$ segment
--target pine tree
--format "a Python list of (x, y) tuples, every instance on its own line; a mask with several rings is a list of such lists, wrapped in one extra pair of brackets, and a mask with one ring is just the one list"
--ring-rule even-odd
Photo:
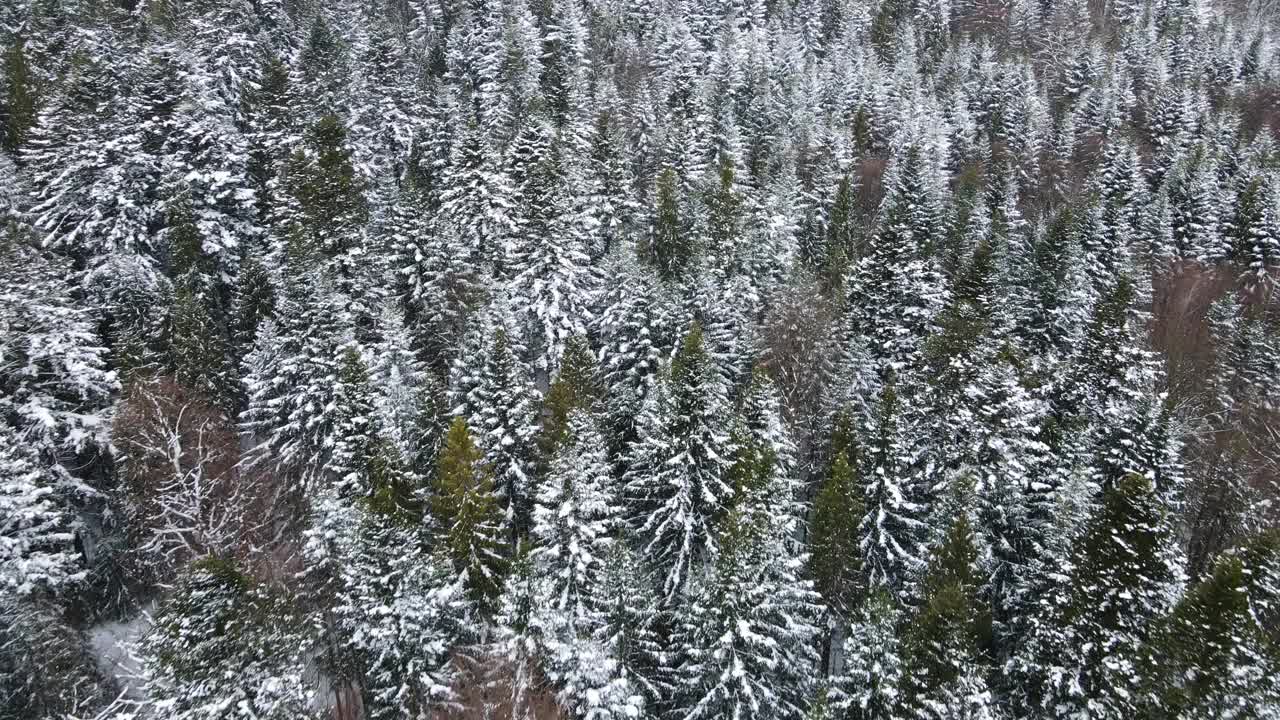
[(1127, 717), (1139, 711), (1141, 699), (1140, 672), (1145, 663), (1153, 622), (1172, 605), (1183, 577), (1167, 517), (1148, 479), (1132, 474), (1107, 492), (1095, 518), (1073, 551), (1064, 600), (1060, 604), (1046, 609), (1053, 617), (1045, 631), (1053, 634), (1041, 639), (1053, 658), (1042, 676), (1047, 687), (1040, 707), (1060, 718), (1083, 712), (1099, 717)]
[(684, 718), (804, 717), (812, 692), (809, 679), (817, 659), (812, 642), (817, 636), (818, 597), (809, 582), (798, 577), (800, 559), (789, 552), (784, 534), (787, 519), (771, 513), (768, 481), (771, 459), (766, 448), (752, 445), (737, 466), (746, 468), (748, 486), (721, 523), (714, 566), (680, 616), (676, 635), (682, 658), (678, 673), (681, 683), (675, 715)]
[(452, 416), (464, 418), (474, 431), (477, 444), (483, 449), (486, 463), (493, 473), (498, 495), (503, 504), (505, 529), (510, 535), (513, 545), (518, 536), (528, 531), (535, 486), (535, 442), (537, 434), (537, 395), (516, 343), (519, 338), (513, 333), (519, 327), (496, 302), (489, 318), (482, 317), (473, 336), (473, 343), (466, 346), (451, 368), (449, 395)]
[(505, 542), (501, 534), (502, 515), (494, 487), (492, 471), (485, 463), (472, 438), (466, 422), (457, 417), (450, 426), (438, 465), (435, 491), (431, 506), (432, 518), (444, 548), (471, 601), (483, 612), (492, 610), (501, 590), (508, 563), (504, 554)]
[(656, 206), (650, 237), (641, 247), (641, 256), (649, 263), (655, 267), (662, 278), (668, 280), (679, 278), (691, 263), (694, 253), (692, 233), (685, 220), (681, 216), (680, 180), (673, 168), (665, 167), (656, 179)]
[(929, 718), (991, 718), (996, 714), (994, 699), (985, 684), (990, 668), (984, 667), (982, 647), (985, 643), (984, 612), (980, 605), (977, 554), (972, 527), (963, 512), (955, 520), (942, 543), (936, 547), (922, 586), (924, 601), (908, 629), (905, 645), (907, 667), (904, 700), (913, 716)]
[(151, 701), (166, 707), (173, 718), (308, 718), (312, 692), (304, 681), (300, 620), (288, 605), (288, 599), (255, 584), (231, 562), (208, 557), (197, 562), (171, 597), (160, 606), (151, 629), (141, 643), (143, 690)]
[(200, 232), (192, 216), (189, 201), (179, 197), (169, 215), (169, 227), (172, 258), (173, 298), (169, 316), (169, 342), (172, 368), (179, 382), (202, 392), (223, 407), (233, 408), (235, 401), (231, 367), (227, 357), (227, 340), (223, 333), (221, 320), (224, 314), (219, 306), (219, 285), (211, 275), (216, 274), (203, 250)]
[(67, 498), (60, 493), (57, 475), (45, 465), (32, 445), (7, 426), (0, 426), (0, 436), (5, 441), (0, 449), (0, 534), (0, 578), (0, 602), (4, 603), (38, 592), (61, 592), (85, 576), (75, 547), (76, 535), (72, 511)]
[(837, 419), (832, 443), (833, 447), (830, 468), (813, 503), (813, 513), (809, 528), (810, 570), (817, 590), (823, 597), (829, 610), (839, 616), (845, 616), (856, 607), (863, 594), (861, 588), (862, 573), (861, 552), (859, 545), (859, 524), (864, 514), (863, 485), (859, 476), (862, 460), (858, 447), (853, 443), (851, 418), (845, 413)]
[(695, 323), (685, 336), (661, 389), (647, 397), (639, 423), (638, 438), (628, 452), (628, 470), (623, 479), (628, 515), (637, 535), (646, 539), (645, 552), (664, 577), (660, 586), (664, 603), (672, 604), (680, 597), (697, 565), (715, 548), (714, 526), (734, 493), (724, 476), (730, 461), (732, 447), (730, 438), (718, 425), (727, 409), (724, 393), (704, 346), (700, 327)]
[[(1264, 567), (1246, 567), (1247, 556), (1225, 555), (1219, 558), (1210, 574), (1182, 598), (1152, 637), (1152, 663), (1146, 671), (1151, 678), (1152, 692), (1146, 712), (1152, 716), (1163, 714), (1168, 717), (1185, 718), (1213, 715), (1226, 718), (1264, 717), (1280, 705), (1280, 688), (1275, 681), (1277, 657), (1267, 646), (1268, 640), (1260, 623), (1263, 619), (1253, 609), (1248, 576), (1266, 571)], [(1257, 546), (1274, 552), (1274, 539), (1269, 549), (1264, 538)]]
[(857, 611), (852, 621), (849, 635), (845, 641), (845, 665), (843, 671), (836, 679), (833, 705), (846, 717), (856, 720), (887, 720), (900, 716), (905, 668), (904, 650), (897, 631), (902, 610), (886, 589), (880, 589), (873, 592)]
[(25, 144), (29, 133), (37, 118), (38, 106), (36, 87), (26, 48), (26, 39), (22, 33), (13, 36), (4, 54), (3, 68), (5, 97), (0, 109), (0, 147), (13, 154)]
[(870, 589), (885, 588), (902, 601), (908, 597), (924, 564), (924, 544), (927, 540), (924, 521), (923, 484), (919, 476), (918, 461), (901, 424), (905, 414), (899, 404), (895, 384), (891, 382), (884, 387), (866, 452), (863, 493), (866, 510), (859, 523), (859, 546), (863, 558), (866, 581)]
[(362, 248), (362, 235), (368, 214), (363, 185), (351, 162), (351, 154), (347, 146), (347, 131), (335, 115), (325, 115), (309, 128), (303, 146), (290, 157), (285, 167), (285, 185), (292, 201), (287, 224), (291, 259), (303, 265), (310, 261), (333, 262), (340, 286), (349, 291), (350, 285), (359, 269), (355, 259)]
[(45, 463), (52, 466), (55, 457), (80, 454), (105, 445), (103, 415), (119, 385), (116, 373), (108, 368), (107, 355), (92, 313), (77, 301), (67, 262), (27, 245), (21, 234), (6, 232), (0, 239), (0, 355), (6, 359), (0, 369), (0, 414), (31, 444)]

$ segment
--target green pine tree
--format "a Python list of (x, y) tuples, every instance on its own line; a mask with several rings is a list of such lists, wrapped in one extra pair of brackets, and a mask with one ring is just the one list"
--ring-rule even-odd
[(853, 439), (852, 422), (847, 413), (842, 413), (837, 420), (833, 436), (833, 455), (828, 474), (815, 497), (810, 531), (810, 573), (829, 610), (843, 617), (856, 605), (863, 591), (861, 584), (862, 571), (858, 527), (864, 512), (863, 481), (859, 474), (861, 459)]
[(365, 222), (368, 213), (362, 181), (357, 176), (347, 146), (347, 131), (338, 117), (331, 114), (320, 118), (308, 129), (302, 147), (289, 158), (285, 169), (286, 187), (294, 202), (289, 234), (289, 260), (299, 267), (306, 267), (310, 258), (334, 259), (341, 256), (355, 245), (357, 229)]
[(595, 361), (585, 338), (576, 337), (567, 342), (559, 372), (546, 393), (543, 406), (543, 421), (539, 442), (539, 448), (544, 470), (552, 457), (568, 438), (569, 417), (576, 410), (592, 410), (602, 397), (603, 391), (597, 372)]
[(675, 170), (667, 166), (660, 173), (656, 182), (655, 216), (648, 243), (642, 247), (642, 256), (656, 267), (660, 276), (668, 280), (680, 277), (692, 261), (694, 251), (692, 237), (682, 218), (680, 204), (680, 179)]
[(26, 50), (26, 38), (19, 33), (12, 38), (12, 43), (5, 53), (3, 59), (4, 84), (5, 94), (0, 105), (0, 147), (14, 154), (26, 143), (29, 132), (35, 124), (38, 110), (37, 90)]
[(450, 427), (438, 463), (435, 493), (431, 506), (435, 527), (472, 601), (484, 612), (491, 612), (500, 594), (508, 563), (503, 554), (502, 514), (494, 488), (493, 472), (485, 465), (464, 419), (456, 418)]
[(169, 316), (169, 364), (179, 382), (206, 395), (219, 406), (229, 411), (236, 407), (237, 391), (227, 350), (227, 340), (221, 319), (223, 315), (214, 278), (216, 273), (212, 259), (203, 251), (202, 238), (193, 218), (190, 202), (185, 196), (180, 196), (170, 209), (168, 234), (171, 246), (171, 267), (173, 275), (173, 291)]

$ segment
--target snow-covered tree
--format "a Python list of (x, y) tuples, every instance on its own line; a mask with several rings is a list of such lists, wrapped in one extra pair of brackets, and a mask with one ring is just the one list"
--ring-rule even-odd
[(118, 386), (116, 375), (107, 365), (107, 353), (99, 336), (93, 315), (75, 300), (67, 264), (26, 244), (18, 233), (7, 233), (0, 241), (0, 385), (0, 406), (7, 422), (50, 463), (64, 452), (75, 455), (102, 443), (106, 424), (105, 410)]
[(535, 442), (538, 430), (537, 405), (538, 395), (533, 386), (529, 369), (521, 355), (519, 324), (504, 305), (492, 308), (488, 316), (479, 318), (464, 347), (464, 353), (455, 360), (450, 371), (449, 400), (452, 415), (466, 420), (494, 477), (504, 512), (504, 527), (513, 540), (528, 529), (534, 493)]
[(0, 426), (4, 442), (0, 452), (0, 555), (0, 579), (0, 601), (6, 602), (35, 592), (62, 591), (83, 575), (80, 556), (76, 550), (74, 515), (66, 497), (61, 493), (58, 475), (47, 466), (30, 442), (8, 427)]
[(229, 561), (210, 557), (197, 562), (169, 598), (160, 605), (153, 624), (136, 650), (141, 660), (141, 688), (151, 706), (174, 718), (303, 718), (311, 716), (312, 690), (305, 680), (303, 625), (287, 598), (256, 583)]
[(733, 491), (724, 474), (731, 461), (732, 442), (721, 421), (728, 409), (724, 389), (704, 345), (701, 328), (695, 323), (686, 335), (658, 390), (646, 399), (639, 422), (638, 437), (628, 452), (628, 469), (624, 478), (626, 511), (637, 535), (644, 539), (646, 553), (662, 575), (661, 591), (665, 603), (674, 603), (684, 591), (693, 573), (715, 548), (714, 526), (732, 498)]
[(1139, 711), (1142, 700), (1141, 672), (1150, 651), (1147, 644), (1155, 621), (1174, 604), (1182, 581), (1182, 570), (1166, 512), (1147, 478), (1134, 474), (1110, 489), (1086, 533), (1076, 543), (1063, 592), (1046, 596), (1051, 606), (1044, 608), (1050, 619), (1028, 646), (1047, 654), (1046, 663), (1039, 671), (1044, 689), (1039, 701), (1041, 709), (1058, 717), (1072, 717), (1082, 712), (1099, 717), (1125, 717)]
[(792, 553), (786, 536), (787, 518), (772, 513), (771, 458), (767, 448), (752, 443), (746, 453), (740, 453), (739, 465), (749, 477), (750, 485), (720, 524), (714, 567), (708, 568), (688, 606), (679, 611), (676, 635), (680, 664), (677, 675), (680, 683), (674, 713), (680, 718), (802, 718), (812, 695), (811, 683), (817, 659), (814, 645), (819, 598), (808, 581), (799, 576), (803, 558)]

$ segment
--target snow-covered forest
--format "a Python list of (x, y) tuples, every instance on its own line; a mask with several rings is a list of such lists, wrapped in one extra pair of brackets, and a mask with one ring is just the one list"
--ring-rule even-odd
[(1280, 718), (1280, 3), (1275, 0), (0, 0), (0, 720), (1231, 720)]

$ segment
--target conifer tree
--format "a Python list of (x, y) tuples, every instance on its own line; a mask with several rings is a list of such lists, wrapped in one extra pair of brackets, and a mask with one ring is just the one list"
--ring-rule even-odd
[(1140, 672), (1146, 661), (1147, 644), (1155, 620), (1173, 605), (1182, 578), (1177, 549), (1173, 546), (1169, 519), (1148, 479), (1132, 474), (1107, 491), (1096, 516), (1073, 550), (1069, 576), (1062, 602), (1045, 609), (1052, 619), (1042, 631), (1050, 634), (1034, 638), (1032, 646), (1049, 653), (1048, 666), (1042, 669), (1046, 690), (1039, 701), (1042, 710), (1064, 718), (1083, 711), (1099, 717), (1126, 717), (1139, 711), (1141, 699)]
[(859, 524), (859, 546), (863, 558), (866, 581), (871, 589), (884, 587), (901, 600), (907, 599), (924, 564), (924, 544), (927, 540), (924, 519), (925, 514), (923, 481), (919, 475), (919, 461), (901, 424), (905, 414), (899, 404), (895, 383), (891, 382), (884, 387), (866, 452), (863, 493), (865, 509)]
[(458, 246), (470, 262), (474, 264), (480, 277), (503, 274), (509, 245), (516, 228), (512, 217), (514, 189), (507, 173), (501, 166), (488, 131), (473, 116), (469, 116), (455, 144), (444, 173), (441, 200), (441, 213), (458, 239)]
[(614, 535), (612, 525), (618, 510), (613, 494), (613, 484), (601, 437), (590, 415), (580, 409), (570, 415), (564, 443), (553, 458), (548, 476), (540, 486), (534, 512), (533, 538), (536, 544), (531, 553), (540, 607), (551, 611), (572, 637), (580, 633), (592, 636), (599, 628), (601, 606), (598, 586)]
[(0, 454), (0, 547), (0, 566), (3, 570), (3, 581), (0, 585), (0, 602), (4, 603), (38, 592), (60, 592), (82, 577), (81, 562), (74, 548), (76, 538), (71, 508), (66, 497), (59, 492), (57, 475), (45, 465), (32, 445), (7, 426), (0, 426), (0, 436), (4, 441)]
[(258, 248), (250, 248), (243, 256), (232, 292), (228, 321), (231, 343), (237, 357), (243, 357), (252, 345), (260, 324), (274, 313), (276, 288), (271, 276), (264, 264), (262, 254)]
[(339, 344), (346, 324), (333, 304), (340, 301), (322, 274), (314, 271), (289, 275), (276, 302), (276, 319), (260, 324), (253, 347), (245, 360), (244, 381), (247, 403), (239, 421), (252, 446), (245, 461), (252, 466), (269, 467), (313, 483), (323, 474), (324, 465), (333, 447), (333, 434), (338, 409), (334, 401)]
[(818, 597), (809, 582), (798, 577), (799, 559), (790, 553), (783, 531), (788, 521), (769, 511), (771, 457), (767, 449), (753, 444), (740, 449), (735, 474), (742, 481), (738, 501), (721, 522), (715, 562), (678, 622), (677, 641), (682, 657), (678, 675), (682, 686), (676, 702), (676, 715), (683, 718), (740, 717), (802, 718), (813, 693), (809, 679), (817, 659), (812, 644), (817, 635)]
[[(1263, 550), (1261, 559), (1249, 552), (1220, 556), (1211, 573), (1180, 600), (1152, 637), (1152, 659), (1147, 670), (1155, 691), (1145, 711), (1152, 716), (1159, 714), (1177, 718), (1199, 717), (1215, 714), (1221, 717), (1263, 717), (1280, 706), (1280, 688), (1275, 681), (1278, 658), (1269, 644), (1254, 603), (1268, 599), (1251, 597), (1250, 575), (1265, 575), (1266, 554), (1275, 552), (1275, 539), (1264, 537), (1255, 545)], [(1246, 561), (1263, 560), (1260, 567)]]
[(603, 299), (604, 309), (597, 320), (597, 332), (601, 345), (599, 355), (602, 378), (607, 388), (608, 431), (611, 454), (616, 460), (623, 456), (636, 435), (641, 407), (659, 384), (662, 362), (679, 340), (680, 320), (675, 310), (675, 302), (655, 273), (639, 265), (624, 251), (616, 258), (612, 273), (619, 280)]
[(904, 690), (904, 702), (914, 716), (925, 718), (991, 718), (995, 716), (995, 704), (986, 684), (989, 670), (983, 660), (983, 647), (985, 643), (984, 612), (980, 606), (977, 555), (972, 527), (963, 512), (955, 520), (942, 543), (936, 547), (922, 586), (923, 600), (906, 636), (907, 678)]
[(599, 592), (604, 622), (596, 638), (618, 661), (621, 671), (650, 708), (656, 711), (670, 695), (670, 669), (664, 664), (659, 629), (660, 621), (656, 594), (649, 580), (649, 575), (624, 535), (612, 543), (604, 562)]
[(641, 248), (642, 257), (656, 268), (661, 278), (668, 280), (679, 278), (693, 260), (694, 250), (691, 231), (681, 216), (680, 180), (673, 168), (665, 167), (656, 179), (655, 213), (649, 239)]
[(567, 344), (559, 372), (548, 390), (543, 405), (544, 418), (539, 439), (539, 449), (544, 463), (549, 463), (559, 449), (571, 438), (570, 427), (570, 417), (576, 412), (594, 413), (600, 409), (603, 391), (593, 355), (584, 337), (573, 337)]
[(173, 297), (169, 320), (169, 341), (172, 367), (179, 382), (202, 392), (224, 408), (234, 407), (235, 396), (227, 354), (227, 345), (221, 324), (223, 314), (218, 306), (219, 285), (212, 276), (216, 274), (203, 250), (199, 230), (194, 221), (188, 201), (181, 197), (169, 217), (173, 283)]
[(55, 599), (38, 594), (18, 599), (0, 588), (0, 642), (6, 650), (0, 656), (0, 715), (9, 718), (47, 718), (96, 712), (118, 693), (113, 684), (97, 665), (89, 649), (89, 641), (85, 633), (64, 619), (64, 607)]
[(3, 140), (0, 147), (13, 154), (25, 144), (29, 133), (36, 120), (38, 109), (36, 79), (33, 75), (26, 47), (26, 37), (20, 33), (15, 33), (4, 53), (3, 65), (4, 79), (4, 101), (0, 105), (0, 136)]
[(335, 418), (333, 450), (329, 459), (327, 469), (339, 494), (349, 499), (361, 499), (385, 514), (392, 515), (403, 512), (414, 518), (421, 515), (417, 489), (403, 467), (402, 458), (386, 437), (379, 418), (377, 404), (364, 360), (356, 348), (348, 346), (342, 352), (337, 364), (335, 401), (338, 411)]
[(167, 708), (173, 718), (308, 718), (312, 693), (303, 678), (301, 621), (288, 605), (288, 599), (257, 585), (231, 562), (213, 557), (198, 561), (175, 592), (162, 604), (152, 627), (141, 643), (143, 689), (149, 698)]
[(338, 278), (349, 293), (353, 279), (359, 269), (353, 254), (362, 251), (362, 235), (368, 214), (363, 185), (351, 162), (351, 153), (347, 146), (347, 130), (335, 115), (325, 115), (309, 128), (303, 146), (290, 157), (285, 168), (287, 189), (292, 200), (288, 228), (291, 257), (297, 262), (332, 261)]
[(849, 315), (851, 337), (866, 337), (869, 349), (881, 374), (890, 369), (900, 374), (918, 367), (922, 345), (944, 300), (944, 290), (933, 252), (939, 240), (940, 214), (938, 200), (924, 175), (927, 169), (920, 147), (912, 146), (896, 162), (893, 183), (888, 193), (885, 216), (867, 254), (860, 261), (851, 281)]
[(852, 421), (847, 413), (837, 417), (832, 440), (832, 460), (814, 501), (809, 533), (810, 570), (817, 591), (822, 595), (829, 611), (843, 618), (855, 608), (861, 598), (862, 569), (858, 527), (864, 514), (863, 485), (859, 475), (862, 459), (853, 434)]
[(1227, 233), (1231, 249), (1231, 258), (1250, 278), (1250, 286), (1270, 283), (1268, 270), (1280, 260), (1280, 233), (1274, 209), (1277, 194), (1273, 187), (1275, 181), (1266, 177), (1252, 179), (1239, 195)]
[(888, 591), (882, 588), (872, 592), (853, 617), (848, 637), (845, 641), (845, 669), (836, 679), (833, 705), (845, 716), (857, 720), (887, 720), (900, 717), (905, 669), (902, 643), (897, 633), (902, 610)]
[(531, 554), (536, 608), (532, 622), (537, 626), (546, 657), (543, 666), (556, 688), (561, 704), (578, 717), (624, 717), (638, 710), (642, 698), (634, 684), (626, 656), (618, 654), (619, 647), (608, 642), (610, 601), (605, 586), (606, 561), (616, 540), (612, 525), (619, 512), (613, 496), (613, 485), (604, 445), (591, 417), (580, 409), (571, 413), (566, 438), (552, 462), (549, 474), (540, 487), (532, 535), (536, 544)]
[(521, 189), (521, 219), (518, 231), (512, 241), (508, 264), (512, 274), (511, 291), (526, 309), (533, 331), (530, 344), (538, 369), (549, 376), (558, 366), (568, 338), (586, 334), (596, 281), (589, 255), (591, 244), (576, 200), (582, 190), (577, 168), (567, 166), (561, 156), (561, 140), (554, 143), (529, 170)]
[(528, 531), (534, 493), (537, 425), (537, 395), (516, 344), (519, 339), (514, 333), (518, 326), (502, 306), (490, 310), (495, 317), (481, 318), (473, 335), (473, 342), (454, 363), (450, 375), (450, 396), (451, 414), (466, 419), (469, 428), (474, 428), (476, 442), (483, 450), (486, 464), (490, 467), (503, 508), (505, 529), (514, 544), (517, 537)]
[(49, 467), (57, 456), (77, 455), (104, 443), (105, 424), (102, 414), (120, 385), (116, 374), (108, 365), (108, 355), (91, 312), (77, 301), (69, 264), (27, 244), (22, 233), (5, 229), (0, 237), (0, 353), (5, 359), (0, 368), (0, 414), (33, 448)]
[(501, 534), (502, 515), (494, 487), (492, 471), (484, 461), (472, 438), (466, 422), (461, 418), (456, 418), (450, 427), (440, 456), (431, 508), (432, 516), (441, 542), (469, 598), (483, 612), (492, 611), (501, 590), (508, 563), (505, 554), (505, 541)]
[(731, 439), (718, 425), (727, 409), (724, 391), (703, 345), (701, 328), (695, 323), (685, 336), (660, 390), (650, 395), (642, 410), (637, 441), (629, 449), (627, 474), (623, 477), (628, 515), (636, 533), (645, 540), (645, 552), (664, 576), (660, 588), (665, 603), (674, 603), (683, 592), (692, 572), (714, 547), (714, 526), (734, 494), (724, 475), (731, 460)]

